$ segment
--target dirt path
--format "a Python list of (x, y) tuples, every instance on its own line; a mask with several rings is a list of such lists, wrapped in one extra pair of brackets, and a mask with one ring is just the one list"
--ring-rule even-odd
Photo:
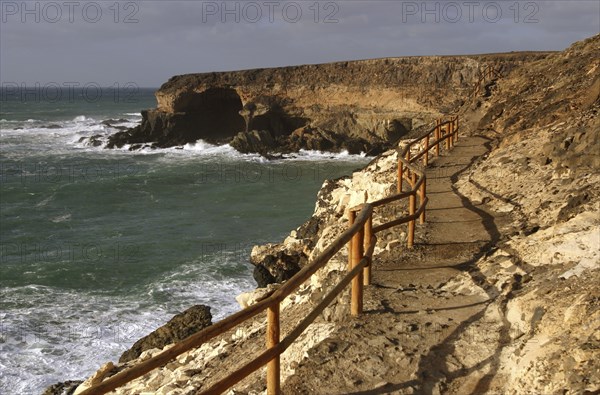
[[(295, 374), (287, 379), (283, 388), (285, 394), (363, 394), (412, 393), (435, 394), (460, 391), (479, 392), (489, 390), (488, 383), (493, 376), (493, 358), (477, 366), (478, 375), (469, 374), (475, 369), (462, 369), (469, 352), (477, 353), (477, 350), (469, 350), (468, 339), (470, 332), (475, 336), (478, 321), (484, 318), (484, 310), (496, 295), (488, 295), (485, 291), (485, 278), (476, 269), (474, 263), (480, 257), (489, 252), (500, 238), (496, 223), (502, 220), (485, 211), (482, 206), (476, 206), (459, 194), (453, 186), (461, 172), (490, 149), (488, 140), (483, 137), (467, 137), (460, 140), (450, 153), (435, 160), (427, 170), (429, 204), (427, 214), (427, 225), (417, 227), (417, 245), (411, 252), (398, 247), (377, 255), (374, 264), (373, 285), (366, 288), (365, 313), (360, 317), (343, 322), (335, 333), (310, 351), (308, 357), (298, 367)], [(504, 333), (501, 329), (491, 335), (496, 342)], [(482, 376), (482, 365), (489, 365)]]

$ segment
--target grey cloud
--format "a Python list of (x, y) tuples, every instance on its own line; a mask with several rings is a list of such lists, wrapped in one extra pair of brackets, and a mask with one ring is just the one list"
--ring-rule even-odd
[[(423, 2), (381, 1), (358, 1), (319, 2), (318, 24), (314, 22), (314, 1), (297, 1), (304, 14), (297, 23), (290, 23), (281, 14), (282, 8), (293, 1), (279, 2), (273, 23), (267, 19), (265, 1), (256, 1), (265, 14), (258, 23), (249, 23), (245, 18), (253, 15), (240, 15), (240, 23), (235, 23), (229, 14), (227, 23), (222, 23), (219, 15), (202, 15), (203, 7), (215, 5), (220, 6), (223, 2), (163, 1), (121, 1), (120, 23), (115, 23), (109, 7), (114, 1), (98, 2), (106, 13), (98, 23), (89, 23), (79, 17), (72, 23), (62, 20), (57, 23), (25, 23), (9, 18), (0, 24), (0, 77), (1, 81), (93, 81), (108, 85), (117, 82), (133, 81), (141, 86), (158, 86), (172, 75), (185, 73), (274, 66), (405, 55), (459, 54), (520, 50), (561, 50), (573, 42), (600, 32), (600, 3), (596, 1), (520, 1), (518, 16), (514, 12), (515, 1), (477, 2), (473, 22), (468, 21), (468, 6), (466, 2), (426, 2), (428, 9), (438, 7), (448, 11), (437, 24), (429, 14), (424, 24), (421, 20), (420, 9), (415, 15), (403, 13), (416, 5), (419, 9)], [(482, 16), (482, 8), (497, 6), (502, 10), (502, 18), (492, 24), (493, 15)], [(134, 16), (139, 23), (122, 23), (122, 19), (134, 8), (124, 9), (131, 2), (140, 8)], [(325, 16), (333, 10), (338, 23), (323, 23)], [(533, 11), (537, 23), (524, 23), (524, 18)], [(460, 8), (463, 17), (453, 24), (456, 7)], [(239, 8), (247, 6), (248, 2), (239, 2)]]

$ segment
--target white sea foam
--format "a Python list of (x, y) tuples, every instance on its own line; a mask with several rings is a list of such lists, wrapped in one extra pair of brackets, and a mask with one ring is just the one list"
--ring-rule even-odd
[(161, 161), (166, 162), (174, 160), (192, 160), (190, 161), (215, 159), (222, 160), (237, 160), (257, 162), (268, 162), (268, 160), (257, 154), (242, 154), (229, 145), (214, 145), (198, 139), (195, 143), (190, 143), (183, 146), (164, 148), (151, 148), (152, 142), (148, 142), (144, 148), (129, 151), (131, 147), (130, 143), (110, 151), (125, 153), (129, 155), (155, 155), (159, 157)]
[(49, 202), (53, 200), (56, 195), (57, 194), (53, 193), (51, 194), (38, 203), (37, 203), (35, 207), (38, 208), (46, 206)]
[(346, 149), (338, 153), (325, 152), (313, 150), (306, 150), (302, 149), (297, 153), (283, 155), (287, 159), (313, 160), (317, 161), (335, 159), (354, 160), (352, 159), (361, 160), (368, 157), (363, 151), (361, 154), (355, 155), (350, 154)]
[(71, 214), (70, 213), (66, 213), (68, 214), (65, 214), (54, 217), (53, 217), (49, 220), (54, 223), (68, 222), (71, 218)]
[(183, 150), (199, 152), (207, 151), (205, 150), (209, 149), (213, 149), (217, 146), (216, 145), (210, 144), (202, 140), (199, 140), (194, 143), (190, 143), (186, 144), (183, 146)]
[[(129, 153), (130, 145), (124, 145), (121, 149), (109, 150), (104, 149), (110, 135), (118, 131), (115, 127), (103, 124), (98, 120), (85, 115), (78, 115), (70, 120), (45, 122), (34, 119), (30, 119), (24, 122), (5, 121), (10, 127), (2, 129), (2, 138), (19, 137), (14, 142), (26, 148), (30, 147), (27, 153), (33, 154), (43, 147), (45, 152), (49, 147), (54, 151), (60, 152), (74, 148), (85, 151), (102, 152), (103, 156), (121, 152)], [(190, 143), (183, 146), (160, 149), (145, 148), (133, 151), (132, 155), (156, 155), (161, 154), (167, 160), (171, 158), (187, 158), (191, 159), (204, 158), (224, 158), (256, 162), (268, 162), (265, 158), (257, 154), (242, 154), (229, 145), (216, 145), (210, 144), (200, 139), (194, 143)], [(297, 153), (285, 155), (281, 157), (286, 160), (316, 161), (331, 160), (362, 160), (366, 154), (356, 155), (351, 155), (346, 151), (335, 153), (305, 150), (301, 150)], [(142, 116), (138, 113), (124, 113), (128, 118), (128, 122), (115, 122), (114, 125), (132, 128), (140, 124)], [(95, 147), (90, 145), (88, 140), (83, 138), (88, 138), (98, 135), (102, 145)], [(12, 141), (5, 141), (3, 143), (11, 143)]]
[(200, 139), (193, 143), (187, 144), (182, 147), (173, 147), (164, 150), (171, 154), (190, 157), (203, 156), (214, 156), (227, 157), (239, 159), (255, 160), (261, 157), (260, 155), (254, 154), (243, 154), (236, 150), (228, 144), (220, 145), (216, 145), (208, 143)]
[[(4, 342), (0, 360), (5, 376), (3, 384), (6, 388), (0, 388), (1, 393), (30, 394), (38, 394), (48, 385), (70, 378), (82, 378), (95, 370), (99, 364), (114, 359), (137, 337), (141, 336), (149, 329), (140, 324), (130, 308), (135, 308), (136, 301), (114, 300), (108, 297), (88, 295), (35, 285), (25, 287), (0, 289), (3, 302), (23, 305), (17, 310), (8, 311), (2, 318)], [(159, 323), (150, 321), (149, 325), (155, 325)]]
[[(228, 144), (222, 145), (214, 145), (206, 142), (200, 139), (193, 143), (189, 143), (183, 146), (160, 149), (154, 149), (147, 147), (133, 152), (142, 154), (166, 154), (163, 158), (167, 160), (174, 157), (180, 159), (185, 158), (193, 160), (199, 158), (204, 159), (211, 158), (230, 159), (264, 163), (277, 162), (281, 160), (276, 159), (272, 161), (258, 154), (244, 154), (239, 152)], [(363, 161), (368, 156), (363, 153), (359, 155), (352, 155), (345, 151), (339, 153), (335, 153), (306, 150), (301, 150), (297, 153), (282, 155), (282, 160), (289, 161), (325, 161), (330, 160), (359, 161)], [(128, 151), (131, 145), (124, 145), (121, 150)]]
[(8, 306), (18, 304), (20, 309), (2, 308), (0, 312), (2, 353), (0, 353), (0, 366), (4, 376), (0, 384), (0, 394), (39, 394), (46, 386), (68, 379), (84, 379), (107, 361), (117, 361), (120, 355), (136, 341), (166, 322), (175, 314), (195, 304), (206, 304), (212, 307), (213, 323), (238, 310), (234, 297), (238, 294), (254, 287), (250, 274), (242, 272), (236, 276), (218, 274), (221, 270), (241, 264), (235, 261), (235, 253), (228, 258), (213, 262), (196, 261), (175, 269), (158, 280), (145, 286), (134, 295), (115, 298), (110, 295), (68, 290), (36, 285), (0, 289), (0, 300)]

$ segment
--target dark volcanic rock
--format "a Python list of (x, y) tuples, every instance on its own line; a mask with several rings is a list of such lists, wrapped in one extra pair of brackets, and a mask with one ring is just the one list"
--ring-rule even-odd
[[(298, 227), (297, 232), (298, 237), (307, 241), (307, 248), (312, 249), (318, 238), (318, 234), (320, 226), (320, 219), (314, 216), (310, 216), (312, 217), (304, 223)], [(331, 182), (328, 182), (323, 185), (328, 186), (332, 184)]]
[(352, 154), (358, 154), (362, 152), (368, 152), (371, 148), (371, 144), (365, 140), (361, 139), (355, 139), (333, 132), (329, 132), (320, 128), (316, 128), (306, 127), (295, 131), (289, 136), (288, 143), (291, 151), (298, 151), (301, 149), (314, 150), (326, 152), (337, 152), (346, 150)]
[(290, 251), (282, 244), (268, 244), (263, 246), (258, 246), (253, 249), (251, 256), (251, 261), (255, 266), (253, 274), (259, 288), (263, 288), (272, 283), (280, 283), (289, 279), (299, 271), (302, 266), (306, 263), (307, 257), (302, 251)]
[(118, 132), (110, 136), (106, 148), (121, 148), (127, 144), (142, 144), (147, 140), (139, 133), (139, 127), (138, 127), (124, 131)]
[(50, 386), (44, 391), (42, 395), (71, 395), (83, 381), (81, 380), (69, 380), (64, 382), (58, 383)]
[(61, 125), (55, 124), (49, 124), (51, 125), (43, 126), (43, 128), (48, 129), (61, 129), (62, 127)]
[(230, 145), (241, 153), (257, 153), (265, 155), (273, 151), (278, 147), (275, 140), (269, 131), (265, 130), (258, 131), (254, 130), (249, 132), (241, 132), (231, 140)]
[(245, 130), (245, 120), (239, 112), (243, 110), (241, 99), (233, 89), (217, 88), (211, 88), (199, 94), (187, 95), (183, 94), (181, 99), (185, 99), (186, 107), (184, 111), (168, 112), (157, 110), (145, 110), (141, 112), (142, 118), (142, 123), (134, 128), (112, 135), (106, 148), (121, 147), (126, 144), (137, 144), (153, 142), (156, 147), (163, 148), (176, 146), (195, 142), (199, 139), (214, 143), (225, 143), (238, 133)]
[(196, 305), (175, 316), (167, 323), (150, 334), (139, 340), (128, 350), (120, 356), (119, 363), (127, 362), (136, 359), (143, 351), (155, 348), (161, 349), (167, 345), (180, 341), (208, 326), (212, 325), (212, 317), (209, 306), (200, 305)]
[(261, 265), (255, 265), (253, 272), (253, 277), (257, 283), (257, 288), (264, 288), (268, 286), (266, 285), (272, 284), (277, 282), (275, 278), (268, 269)]
[(383, 152), (390, 145), (392, 141), (368, 141), (361, 138), (354, 138), (333, 132), (329, 132), (319, 128), (304, 127), (296, 130), (290, 136), (281, 136), (276, 138), (267, 130), (245, 132), (241, 132), (231, 140), (230, 145), (241, 153), (257, 153), (262, 155), (268, 157), (275, 153), (286, 153), (297, 152), (302, 149), (307, 150), (312, 150), (324, 152), (336, 152), (347, 151), (351, 154), (355, 154), (366, 153), (370, 155), (377, 155)]
[(84, 143), (89, 146), (97, 147), (102, 145), (103, 143), (102, 139), (103, 135), (97, 134), (90, 137), (82, 137), (77, 141), (80, 143)]
[(126, 119), (122, 119), (110, 119), (102, 121), (101, 124), (112, 127), (114, 127), (114, 124), (123, 123), (125, 123), (130, 122)]

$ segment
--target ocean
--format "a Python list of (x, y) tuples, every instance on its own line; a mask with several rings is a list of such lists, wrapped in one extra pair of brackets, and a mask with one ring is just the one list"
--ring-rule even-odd
[(213, 146), (202, 141), (175, 148), (129, 152), (128, 148), (110, 150), (91, 145), (81, 138), (95, 136), (100, 142), (120, 128), (136, 126), (141, 120), (140, 110), (155, 107), (154, 89), (134, 89), (124, 95), (93, 95), (79, 89), (62, 96), (2, 89), (0, 107), (0, 394), (40, 394), (46, 386), (70, 379), (84, 379), (106, 362), (115, 360), (136, 341), (193, 304), (211, 305), (214, 322), (238, 310), (235, 295), (255, 288), (249, 256), (252, 245), (281, 241), (288, 233), (308, 219), (314, 208), (316, 194), (325, 179), (346, 175), (368, 163), (368, 157), (304, 151), (281, 160), (268, 161), (257, 155), (241, 155), (229, 146)]

